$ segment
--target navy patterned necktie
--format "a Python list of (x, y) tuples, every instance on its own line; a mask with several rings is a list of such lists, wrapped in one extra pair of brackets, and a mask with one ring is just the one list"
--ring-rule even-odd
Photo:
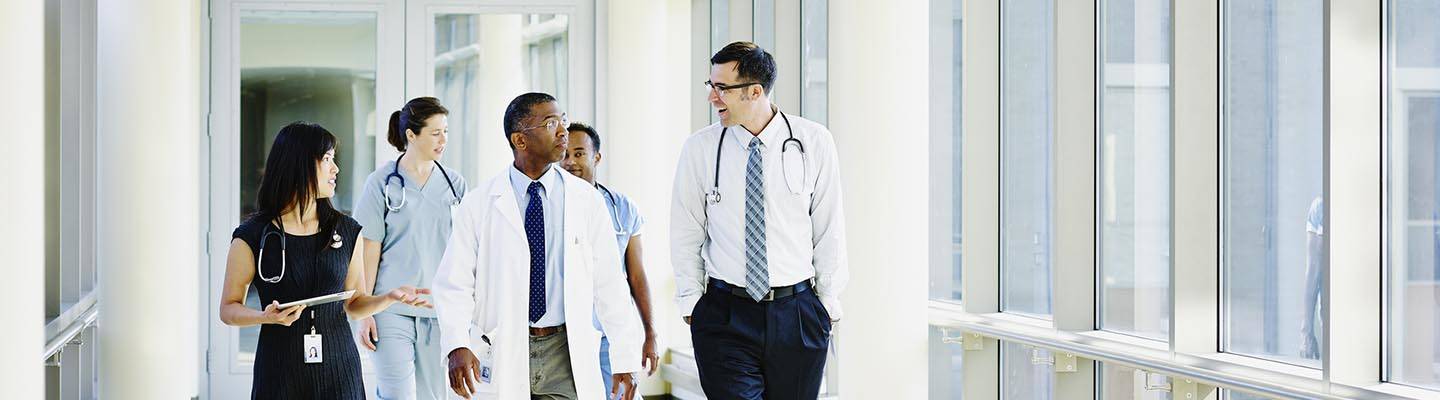
[(525, 228), (530, 254), (529, 321), (533, 323), (537, 321), (544, 315), (546, 310), (545, 269), (546, 265), (545, 238), (544, 230), (545, 226), (543, 207), (539, 194), (542, 185), (538, 182), (532, 182), (527, 189), (527, 194), (529, 198), (525, 213)]

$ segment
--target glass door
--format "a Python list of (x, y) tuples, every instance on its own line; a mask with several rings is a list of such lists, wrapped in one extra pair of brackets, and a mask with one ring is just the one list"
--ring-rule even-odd
[[(208, 265), (205, 273), (206, 289), (201, 292), (208, 330), (206, 392), (214, 399), (248, 399), (258, 327), (236, 328), (221, 324), (216, 314), (232, 230), (252, 209), (269, 146), (281, 126), (300, 119), (321, 124), (340, 139), (336, 155), (341, 171), (334, 205), (348, 214), (365, 178), (375, 168), (399, 154), (385, 140), (389, 115), (411, 97), (435, 95), (450, 109), (450, 148), (445, 161), (474, 182), (497, 173), (512, 160), (500, 124), (506, 104), (517, 94), (537, 90), (555, 95), (572, 120), (597, 124), (594, 97), (595, 60), (593, 3), (577, 0), (494, 1), (366, 0), (340, 3), (303, 0), (214, 0), (210, 5), (208, 83), (210, 140), (205, 169)], [(360, 351), (367, 384), (375, 381), (367, 351)], [(247, 304), (258, 309), (258, 299), (252, 288)]]
[[(212, 4), (210, 147), (208, 169), (209, 277), (207, 309), (217, 309), (232, 229), (252, 211), (269, 147), (281, 126), (301, 120), (320, 124), (337, 136), (337, 159), (341, 171), (334, 203), (339, 210), (349, 213), (367, 175), (377, 166), (376, 146), (383, 141), (388, 114), (376, 111), (399, 107), (403, 76), (401, 70), (403, 10), (399, 1), (389, 0), (339, 4), (322, 3), (219, 0)], [(249, 398), (259, 326), (239, 328), (222, 325), (214, 314), (209, 319), (207, 362), (209, 397), (214, 399)], [(258, 293), (252, 287), (245, 303), (259, 309)]]
[(594, 101), (595, 53), (592, 3), (565, 1), (531, 2), (523, 5), (492, 2), (470, 4), (436, 1), (409, 1), (407, 15), (406, 97), (435, 96), (449, 109), (449, 149), (443, 163), (457, 169), (471, 182), (478, 182), (500, 173), (513, 160), (502, 124), (505, 108), (515, 96), (528, 92), (544, 92), (555, 96), (571, 120), (596, 125)]

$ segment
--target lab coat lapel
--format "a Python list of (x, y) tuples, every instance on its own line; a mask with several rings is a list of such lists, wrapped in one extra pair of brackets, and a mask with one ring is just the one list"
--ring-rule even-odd
[(489, 193), (494, 199), (491, 204), (509, 224), (514, 231), (523, 235), (524, 231), (519, 212), (518, 200), (517, 200), (509, 182), (508, 171), (502, 173), (492, 181)]
[[(593, 297), (593, 278), (588, 260), (592, 255), (588, 224), (593, 201), (586, 201), (588, 196), (596, 195), (589, 183), (563, 170), (559, 170), (565, 190), (564, 219), (565, 260), (563, 266), (565, 270), (565, 309), (567, 324), (568, 347), (571, 353), (571, 367), (575, 377), (599, 376), (598, 353), (600, 333), (594, 328)], [(604, 398), (602, 383), (594, 379), (577, 379), (575, 385), (580, 399)]]

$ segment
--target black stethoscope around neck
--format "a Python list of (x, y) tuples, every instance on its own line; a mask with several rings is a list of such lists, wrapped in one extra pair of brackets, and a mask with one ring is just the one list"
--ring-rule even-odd
[[(796, 190), (792, 177), (788, 170), (787, 151), (793, 146), (799, 151), (800, 161), (802, 169), (799, 179), (803, 180), (806, 167), (806, 153), (803, 143), (794, 136), (793, 128), (785, 114), (777, 109), (776, 113), (780, 115), (786, 126), (788, 138), (781, 143), (781, 158), (782, 170), (787, 187), (792, 194), (799, 194), (800, 190)], [(721, 201), (721, 195), (719, 189), (721, 160), (724, 140), (728, 132), (728, 127), (723, 127), (716, 150), (716, 156), (714, 178), (711, 190), (707, 192), (706, 197), (707, 204), (716, 205)]]
[[(256, 257), (256, 270), (257, 274), (262, 281), (273, 284), (278, 283), (282, 280), (286, 273), (287, 255), (287, 237), (284, 232), (283, 220), (278, 216), (273, 224), (267, 222), (263, 227), (257, 256)], [(279, 237), (281, 256), (280, 274), (272, 277), (267, 277), (263, 268), (263, 263), (266, 241), (272, 234)], [(332, 248), (339, 249), (344, 245), (341, 237), (338, 232), (332, 231), (330, 246)]]
[(626, 233), (620, 223), (616, 209), (619, 205), (613, 193), (606, 187), (596, 182), (595, 186), (606, 195), (609, 200), (611, 218), (612, 220), (612, 225), (615, 231), (616, 235), (621, 235)]
[[(404, 155), (403, 152), (396, 160), (393, 170), (385, 178), (382, 187), (382, 194), (384, 198), (386, 209), (390, 212), (398, 212), (403, 208), (407, 200), (407, 194), (404, 189), (405, 185), (405, 179), (399, 172), (400, 162)], [(452, 193), (452, 206), (459, 204), (461, 199), (446, 171), (437, 160), (433, 160), (434, 164), (439, 170), (446, 181), (449, 188)], [(398, 177), (400, 184), (400, 201), (398, 205), (392, 203), (389, 189), (391, 180)]]

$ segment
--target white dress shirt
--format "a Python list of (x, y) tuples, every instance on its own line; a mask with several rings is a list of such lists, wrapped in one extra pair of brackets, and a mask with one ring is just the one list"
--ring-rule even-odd
[[(827, 128), (812, 121), (793, 115), (777, 113), (759, 135), (764, 173), (766, 253), (770, 286), (787, 286), (815, 278), (814, 290), (833, 320), (839, 320), (843, 314), (838, 298), (848, 280), (848, 264), (838, 159), (833, 138)], [(740, 125), (725, 129), (717, 123), (701, 129), (686, 140), (677, 166), (672, 199), (672, 261), (676, 277), (678, 307), (683, 316), (689, 316), (705, 288), (706, 279), (721, 279), (734, 286), (744, 287), (746, 272), (744, 239), (745, 177), (748, 160), (747, 146), (754, 135)], [(722, 132), (726, 135), (720, 150), (719, 183), (720, 203), (708, 204), (706, 195), (715, 186), (716, 158)], [(782, 164), (782, 145), (792, 134), (804, 147), (803, 157), (792, 141)], [(787, 185), (787, 166), (792, 177)]]
[(564, 189), (559, 172), (560, 168), (549, 164), (539, 180), (532, 180), (512, 164), (509, 170), (509, 180), (515, 194), (520, 214), (523, 219), (530, 200), (527, 187), (533, 182), (540, 182), (541, 186), (537, 193), (541, 198), (544, 224), (545, 270), (545, 289), (546, 309), (541, 318), (529, 325), (532, 327), (550, 327), (566, 324), (565, 316), (562, 309), (564, 302), (564, 272), (563, 263), (565, 247), (562, 238), (563, 231)]

